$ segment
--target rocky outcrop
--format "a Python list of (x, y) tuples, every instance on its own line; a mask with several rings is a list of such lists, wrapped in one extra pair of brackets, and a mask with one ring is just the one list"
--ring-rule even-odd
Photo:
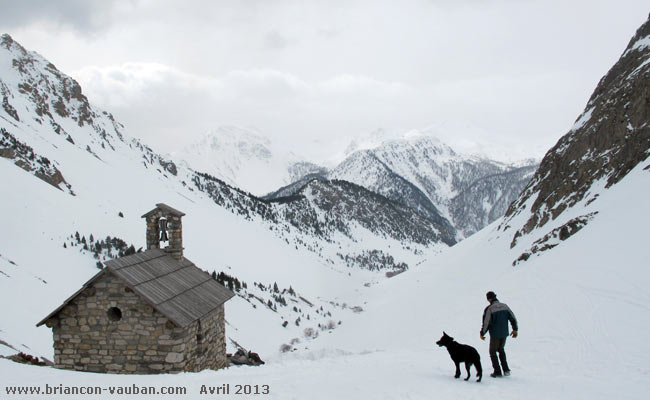
[(587, 223), (593, 219), (598, 212), (593, 212), (588, 214), (578, 217), (572, 219), (566, 223), (559, 227), (554, 229), (550, 232), (534, 242), (530, 249), (522, 253), (511, 265), (515, 266), (523, 261), (527, 261), (532, 255), (539, 255), (539, 253), (549, 250), (557, 246), (561, 241), (565, 241), (583, 228)]
[(47, 158), (36, 154), (32, 148), (19, 140), (12, 135), (4, 128), (0, 128), (0, 157), (6, 158), (12, 160), (15, 165), (32, 174), (38, 178), (51, 185), (74, 196), (71, 185), (67, 183), (59, 169)]
[[(4, 33), (0, 38), (0, 45), (14, 55), (12, 63), (13, 68), (18, 71), (23, 80), (19, 85), (20, 93), (28, 96), (38, 116), (52, 120), (54, 112), (62, 117), (71, 118), (80, 126), (93, 123), (94, 114), (85, 95), (82, 94), (81, 86), (73, 79), (62, 73), (52, 64), (46, 61), (39, 56), (26, 50), (8, 35)], [(38, 71), (40, 64), (45, 64), (44, 71)], [(7, 97), (3, 94), (3, 104)]]
[(0, 58), (0, 68), (3, 72), (0, 78), (0, 100), (2, 104), (0, 111), (0, 120), (7, 129), (17, 126), (30, 131), (36, 129), (62, 136), (72, 145), (84, 149), (99, 159), (103, 150), (115, 151), (121, 142), (131, 147), (142, 151), (144, 165), (154, 167), (164, 173), (176, 174), (178, 168), (171, 162), (164, 159), (136, 139), (131, 139), (127, 143), (121, 131), (124, 127), (109, 113), (92, 107), (77, 81), (57, 69), (54, 65), (37, 53), (28, 51), (6, 34), (0, 35), (0, 50), (3, 54)]
[(579, 116), (571, 130), (547, 153), (535, 175), (516, 202), (511, 204), (499, 229), (507, 230), (513, 217), (529, 210), (530, 216), (522, 227), (514, 232), (511, 247), (515, 246), (519, 238), (555, 219), (566, 210), (582, 201), (588, 203), (596, 199), (597, 194), (590, 194), (590, 188), (599, 181), (606, 189), (617, 183), (638, 164), (647, 158), (650, 153), (650, 20), (640, 27), (617, 62), (601, 80), (588, 102), (584, 112)]

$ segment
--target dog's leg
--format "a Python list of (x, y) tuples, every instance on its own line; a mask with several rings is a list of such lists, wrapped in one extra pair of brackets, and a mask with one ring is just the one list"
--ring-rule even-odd
[(460, 369), (460, 363), (456, 361), (454, 361), (456, 369), (455, 376), (453, 377), (458, 378), (459, 378), (461, 374)]
[(465, 362), (466, 369), (467, 373), (467, 377), (463, 380), (468, 381), (470, 377), (470, 369), (471, 363), (467, 362)]
[(477, 364), (475, 364), (475, 366), (477, 370), (477, 378), (478, 376), (477, 382), (481, 382), (482, 376), (482, 366), (479, 359)]

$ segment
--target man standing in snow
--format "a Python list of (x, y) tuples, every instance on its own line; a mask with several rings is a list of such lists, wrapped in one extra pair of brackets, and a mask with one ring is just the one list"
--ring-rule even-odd
[(488, 330), (490, 334), (490, 341), (489, 352), (494, 372), (489, 376), (494, 377), (502, 377), (502, 372), (507, 376), (511, 374), (507, 362), (505, 350), (505, 345), (508, 334), (508, 322), (509, 320), (513, 330), (511, 336), (516, 339), (518, 332), (518, 325), (514, 314), (506, 304), (499, 302), (494, 292), (490, 291), (485, 294), (490, 305), (485, 308), (483, 315), (483, 322), (480, 334), (481, 340), (485, 340), (485, 334)]

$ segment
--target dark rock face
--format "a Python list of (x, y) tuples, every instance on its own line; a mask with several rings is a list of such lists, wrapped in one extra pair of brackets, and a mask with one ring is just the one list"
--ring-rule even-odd
[(173, 161), (169, 160), (165, 160), (162, 158), (159, 159), (159, 164), (167, 171), (173, 175), (177, 177), (178, 171), (176, 164)]
[(8, 88), (4, 83), (0, 82), (0, 95), (2, 95), (2, 106), (6, 113), (10, 116), (16, 121), (20, 121), (20, 119), (15, 108), (10, 104), (9, 99), (11, 94)]
[[(591, 97), (584, 112), (577, 120), (574, 126), (545, 156), (537, 172), (517, 201), (511, 204), (506, 214), (506, 219), (500, 228), (507, 229), (509, 220), (526, 209), (526, 203), (532, 198), (531, 216), (522, 228), (515, 232), (511, 247), (515, 246), (518, 238), (558, 217), (562, 212), (584, 199), (595, 182), (603, 179), (606, 188), (614, 185), (639, 163), (646, 159), (650, 152), (650, 20), (639, 28), (619, 60), (601, 80)], [(594, 201), (593, 197), (586, 201)]]
[(566, 240), (586, 226), (588, 222), (592, 220), (598, 212), (594, 212), (579, 217), (573, 218), (565, 224), (560, 227), (556, 228), (544, 236), (533, 243), (531, 248), (520, 255), (512, 264), (514, 266), (523, 261), (528, 260), (531, 256), (551, 249), (558, 245), (562, 241)]
[(324, 176), (316, 173), (317, 174), (308, 174), (304, 176), (290, 184), (282, 187), (277, 190), (266, 195), (261, 198), (269, 201), (286, 201), (286, 199), (292, 197), (306, 185), (313, 180), (324, 180), (328, 179)]
[(496, 174), (486, 176), (475, 181), (452, 199), (450, 207), (455, 226), (466, 237), (488, 225), (504, 215), (509, 205), (514, 201), (536, 171), (538, 165), (531, 165)]
[(71, 185), (67, 183), (59, 169), (48, 159), (38, 154), (29, 146), (17, 139), (4, 128), (0, 128), (0, 157), (6, 158), (13, 161), (15, 165), (31, 173), (38, 178), (55, 187), (74, 196)]
[(356, 222), (370, 231), (381, 235), (385, 235), (404, 242), (409, 241), (422, 244), (428, 244), (441, 241), (450, 246), (456, 243), (455, 238), (455, 230), (444, 218), (432, 219), (426, 217), (399, 203), (350, 182), (338, 180), (330, 181), (314, 181), (307, 185), (300, 193), (310, 201), (301, 207), (300, 201), (290, 204), (295, 210), (300, 212), (300, 208), (309, 210), (315, 214), (322, 212), (345, 221)]

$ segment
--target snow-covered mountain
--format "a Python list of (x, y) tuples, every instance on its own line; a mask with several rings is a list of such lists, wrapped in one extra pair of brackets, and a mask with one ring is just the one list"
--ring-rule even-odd
[(504, 214), (509, 204), (513, 201), (529, 180), (538, 163), (533, 159), (506, 164), (481, 156), (458, 153), (435, 137), (443, 129), (459, 129), (468, 127), (450, 127), (448, 123), (421, 131), (413, 130), (398, 134), (379, 129), (364, 137), (352, 140), (344, 152), (346, 157), (332, 170), (307, 161), (273, 144), (271, 140), (254, 130), (234, 127), (220, 127), (174, 156), (181, 158), (194, 170), (208, 173), (227, 183), (268, 199), (291, 196), (314, 178), (326, 177), (333, 180), (344, 180), (355, 183), (413, 209), (424, 216), (457, 231), (456, 238), (461, 239), (472, 234)]
[(345, 180), (356, 183), (396, 201), (400, 202), (428, 216), (441, 215), (458, 231), (459, 238), (467, 237), (503, 215), (510, 204), (529, 180), (538, 165), (532, 163), (518, 166), (508, 165), (485, 158), (458, 154), (451, 148), (426, 132), (410, 131), (402, 137), (385, 141), (376, 147), (355, 151), (328, 174), (329, 178)]
[(220, 179), (231, 185), (242, 189), (259, 196), (263, 195), (297, 180), (310, 173), (317, 172), (324, 169), (308, 161), (276, 144), (255, 129), (232, 126), (221, 126), (209, 132), (200, 140), (186, 147), (181, 151), (171, 155), (175, 158), (183, 160), (194, 170), (207, 173)]
[[(37, 53), (27, 51), (8, 35), (0, 36), (0, 85), (3, 103), (0, 109), (0, 172), (5, 188), (1, 198), (0, 231), (0, 302), (22, 304), (6, 313), (0, 325), (0, 354), (5, 355), (19, 350), (51, 358), (51, 332), (34, 328), (34, 319), (48, 313), (95, 273), (98, 264), (129, 249), (143, 247), (144, 226), (139, 216), (161, 201), (185, 212), (185, 255), (207, 271), (221, 271), (250, 285), (229, 304), (229, 338), (264, 353), (275, 353), (280, 346), (308, 328), (335, 326), (354, 313), (348, 307), (356, 304), (359, 288), (413, 267), (427, 255), (435, 254), (455, 241), (439, 225), (401, 205), (351, 183), (330, 181), (311, 182), (298, 195), (278, 201), (265, 201), (212, 176), (163, 157), (127, 133), (127, 129), (110, 114), (91, 105), (78, 84)], [(278, 303), (280, 294), (268, 289), (276, 284), (281, 288), (292, 289), (301, 307)], [(253, 158), (264, 157), (264, 148), (242, 146), (240, 150)], [(269, 332), (268, 341), (255, 334), (259, 328)], [(298, 164), (298, 171), (310, 166)]]
[(425, 127), (416, 129), (377, 129), (367, 134), (352, 138), (344, 151), (339, 154), (338, 163), (356, 151), (374, 149), (388, 142), (401, 139), (416, 138), (422, 136), (430, 136), (440, 140), (453, 149), (457, 153), (484, 159), (489, 159), (512, 165), (523, 164), (530, 165), (540, 160), (523, 160), (518, 157), (519, 152), (513, 152), (512, 146), (506, 147), (498, 143), (486, 141), (486, 137), (491, 139), (494, 135), (470, 121), (446, 120), (442, 119), (434, 122)]

